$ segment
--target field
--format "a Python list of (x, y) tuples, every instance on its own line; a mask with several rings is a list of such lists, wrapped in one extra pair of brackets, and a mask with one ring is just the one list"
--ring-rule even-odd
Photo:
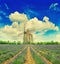
[(0, 44), (0, 64), (60, 64), (60, 45), (55, 45), (57, 44), (53, 45), (35, 45), (29, 44), (31, 45), (27, 44), (18, 44), (20, 45), (16, 44)]

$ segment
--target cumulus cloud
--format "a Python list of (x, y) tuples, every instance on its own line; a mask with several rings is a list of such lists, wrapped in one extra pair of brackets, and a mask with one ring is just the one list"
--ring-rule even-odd
[(28, 21), (27, 17), (24, 13), (22, 14), (16, 11), (17, 12), (12, 13), (9, 15), (9, 19), (13, 22), (24, 22)]
[(33, 33), (33, 36), (34, 40), (33, 38), (34, 42), (41, 42), (45, 41), (43, 35), (40, 35), (40, 33), (38, 34)]
[(18, 22), (13, 22), (12, 25), (13, 28), (18, 28), (19, 26)]
[(8, 40), (15, 41), (13, 40), (19, 41), (17, 40), (22, 41), (23, 37), (21, 36), (23, 36), (23, 32), (17, 29), (17, 26), (15, 29), (16, 23), (15, 26), (13, 26), (14, 22), (11, 26), (6, 25), (4, 28), (0, 28), (0, 36), (1, 38), (0, 39), (5, 40), (5, 39)]
[(43, 21), (44, 21), (48, 22), (49, 20), (50, 19), (46, 16), (44, 16)]
[[(5, 38), (7, 40), (8, 39), (8, 40), (15, 40), (18, 41), (18, 40), (23, 41), (24, 21), (27, 21), (27, 22), (25, 22), (26, 25), (26, 31), (28, 28), (33, 33), (34, 39), (35, 41), (39, 41), (41, 39), (41, 41), (43, 41), (43, 38), (45, 38), (43, 37), (43, 34), (45, 34), (47, 31), (49, 31), (49, 30), (56, 30), (57, 31), (59, 30), (58, 26), (55, 26), (55, 24), (50, 21), (49, 18), (46, 16), (44, 16), (42, 21), (41, 20), (38, 20), (38, 18), (37, 17), (35, 17), (29, 20), (27, 19), (27, 16), (25, 14), (22, 14), (18, 12), (15, 12), (9, 15), (9, 18), (12, 21), (12, 24), (9, 26), (9, 25), (5, 25), (5, 27), (2, 28), (0, 28), (0, 33), (1, 34), (0, 37), (2, 37), (4, 39)], [(39, 32), (39, 34), (36, 34), (36, 32)], [(21, 22), (20, 24), (19, 22)], [(35, 37), (35, 36), (37, 36)], [(39, 38), (41, 38), (39, 39)], [(6, 37), (6, 38), (5, 37)], [(39, 40), (38, 40), (39, 39)]]
[(60, 33), (59, 33), (55, 35), (54, 41), (60, 42)]
[[(49, 21), (49, 18), (45, 16), (43, 19), (43, 21), (39, 20), (37, 20), (39, 19), (35, 17), (29, 20), (28, 19), (26, 15), (27, 14), (22, 14), (18, 12), (15, 12), (9, 15), (9, 19), (13, 22), (14, 22), (16, 23), (13, 23), (14, 28), (16, 24), (16, 28), (18, 25), (18, 23), (15, 22), (21, 22), (23, 23), (21, 23), (19, 28), (23, 30), (24, 29), (24, 21), (26, 21), (28, 22), (25, 22), (26, 26), (26, 30), (29, 29), (33, 31), (40, 31), (45, 30), (43, 31), (52, 30), (58, 30), (58, 27), (54, 25), (56, 24), (53, 24), (53, 23)], [(44, 21), (46, 22), (43, 22)]]
[[(43, 21), (38, 20), (38, 18), (35, 17), (35, 18), (32, 19), (29, 22), (27, 22), (26, 29), (30, 29), (32, 31), (36, 32), (37, 31), (41, 32), (41, 33), (43, 33), (49, 30), (55, 30), (58, 31), (59, 29), (58, 26), (55, 26), (56, 25), (49, 21), (49, 18), (45, 16), (43, 19)], [(44, 22), (43, 22), (44, 21)]]
[(59, 42), (60, 44), (60, 33), (58, 33), (54, 34), (56, 33), (52, 34), (45, 36), (47, 35), (40, 35), (40, 33), (38, 34), (33, 34), (34, 38), (34, 42), (52, 42), (50, 41)]

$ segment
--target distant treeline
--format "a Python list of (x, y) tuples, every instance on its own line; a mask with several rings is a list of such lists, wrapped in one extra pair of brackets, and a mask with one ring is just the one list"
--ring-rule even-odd
[[(51, 45), (56, 44), (60, 44), (60, 42), (56, 42), (53, 41), (49, 42), (34, 42), (29, 44), (38, 44), (36, 45), (40, 44), (44, 45), (42, 44), (48, 45), (53, 44)], [(19, 40), (18, 42), (14, 41), (13, 42), (7, 41), (0, 41), (0, 44), (23, 44), (25, 43), (21, 43)]]
[(0, 41), (0, 44), (21, 44), (21, 42), (19, 40), (18, 42), (14, 41), (13, 42), (7, 41)]
[(35, 44), (44, 44), (48, 45), (53, 44), (51, 45), (56, 44), (60, 44), (60, 42), (56, 42), (52, 41), (50, 42), (38, 42)]

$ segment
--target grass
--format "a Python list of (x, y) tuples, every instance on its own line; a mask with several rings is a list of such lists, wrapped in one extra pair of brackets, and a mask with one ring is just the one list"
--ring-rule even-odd
[(38, 55), (31, 50), (31, 52), (36, 64), (46, 64)]
[[(60, 64), (60, 45), (41, 45), (43, 46), (39, 45), (38, 46), (34, 46), (35, 49), (43, 56), (54, 64)], [(44, 51), (42, 52), (41, 52), (39, 51)], [(46, 53), (42, 53), (44, 52), (45, 52)]]
[(10, 64), (24, 64), (25, 60), (26, 52), (27, 51), (26, 49), (22, 52), (24, 53), (22, 53)]
[[(54, 64), (60, 64), (60, 45), (34, 45), (34, 47), (36, 50), (37, 51), (47, 59), (53, 63)], [(20, 45), (12, 44), (14, 45), (10, 44), (12, 45), (6, 44), (0, 44), (0, 64), (3, 64), (1, 63), (12, 57), (20, 51), (22, 50), (22, 48), (26, 45)], [(11, 64), (24, 64), (25, 60), (26, 53), (27, 49), (25, 51), (24, 50), (22, 54), (20, 54), (14, 61), (13, 60)], [(36, 54), (31, 50), (32, 55), (34, 60), (35, 60), (36, 64), (45, 64), (45, 62)], [(40, 52), (40, 51), (44, 51), (45, 53)]]
[(0, 45), (0, 64), (1, 64), (8, 59), (14, 56), (20, 51), (21, 51), (21, 50), (23, 47), (23, 45), (12, 45), (4, 44), (6, 45), (2, 44), (4, 45)]

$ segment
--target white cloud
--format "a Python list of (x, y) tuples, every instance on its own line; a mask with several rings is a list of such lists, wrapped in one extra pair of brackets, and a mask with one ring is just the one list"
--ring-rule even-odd
[[(54, 30), (58, 31), (59, 30), (58, 26), (54, 26), (56, 25), (50, 21), (49, 22), (49, 18), (45, 16), (43, 19), (43, 21), (39, 20), (37, 20), (39, 19), (35, 17), (29, 20), (28, 20), (26, 15), (24, 14), (18, 13), (20, 12), (17, 12), (10, 14), (9, 17), (12, 22), (12, 25), (11, 26), (7, 25), (5, 27), (1, 28), (0, 29), (0, 35), (1, 33), (0, 37), (3, 37), (1, 38), (0, 39), (13, 40), (20, 41), (18, 40), (22, 41), (23, 39), (24, 23), (24, 21), (28, 21), (26, 23), (26, 31), (28, 29), (32, 31), (30, 32), (32, 32), (34, 37), (34, 41), (41, 41), (45, 40), (43, 34), (44, 34), (48, 31), (50, 30)], [(34, 33), (37, 31), (41, 33), (38, 34)], [(22, 23), (19, 23), (20, 22)]]
[[(36, 17), (29, 20), (28, 20), (26, 15), (24, 14), (22, 14), (18, 12), (15, 12), (11, 14), (10, 13), (9, 17), (12, 22), (15, 22), (16, 25), (16, 22), (22, 22), (20, 25), (20, 29), (22, 29), (23, 31), (24, 27), (24, 21), (26, 21), (28, 22), (25, 22), (26, 26), (26, 29), (29, 29), (33, 31), (41, 31), (54, 30), (58, 30), (58, 27), (54, 25), (56, 24), (53, 24), (53, 23), (49, 21), (49, 18), (45, 16), (43, 19), (43, 21), (38, 20), (38, 18), (36, 18)], [(44, 21), (46, 22), (43, 22)]]
[(9, 19), (13, 22), (24, 22), (28, 21), (27, 17), (24, 13), (22, 14), (16, 11), (17, 12), (12, 13), (9, 15)]
[(53, 3), (50, 5), (50, 9), (55, 7), (59, 5), (58, 3)]
[(19, 25), (18, 22), (13, 22), (12, 25), (13, 28), (18, 28)]
[(55, 35), (54, 41), (60, 42), (60, 33), (59, 33)]
[(38, 34), (34, 34), (33, 32), (33, 36), (34, 40), (33, 38), (34, 42), (43, 42), (44, 40), (44, 39), (43, 35)]
[[(0, 35), (1, 33), (0, 38), (2, 40), (9, 40), (14, 41), (14, 40), (18, 41), (22, 41), (23, 36), (23, 32), (17, 29), (18, 27), (17, 28), (17, 23), (14, 22), (11, 26), (7, 25), (3, 28), (0, 28)], [(15, 25), (15, 26), (14, 27), (14, 25)]]
[(50, 30), (54, 30), (58, 31), (59, 29), (57, 25), (56, 27), (54, 23), (53, 25), (53, 23), (49, 21), (49, 18), (45, 16), (43, 19), (45, 22), (38, 20), (38, 18), (36, 18), (36, 17), (32, 19), (28, 22), (27, 21), (26, 29), (30, 29), (30, 30), (35, 32), (36, 31), (42, 32), (42, 33), (47, 31)]
[(34, 42), (52, 42), (50, 41), (59, 42), (60, 44), (60, 33), (47, 35), (40, 35), (40, 33), (38, 34), (33, 34), (34, 36)]
[(49, 20), (50, 19), (46, 16), (44, 16), (43, 21), (44, 21), (48, 22)]
[(59, 3), (52, 3), (49, 8), (50, 10), (57, 11), (57, 12), (60, 11)]

